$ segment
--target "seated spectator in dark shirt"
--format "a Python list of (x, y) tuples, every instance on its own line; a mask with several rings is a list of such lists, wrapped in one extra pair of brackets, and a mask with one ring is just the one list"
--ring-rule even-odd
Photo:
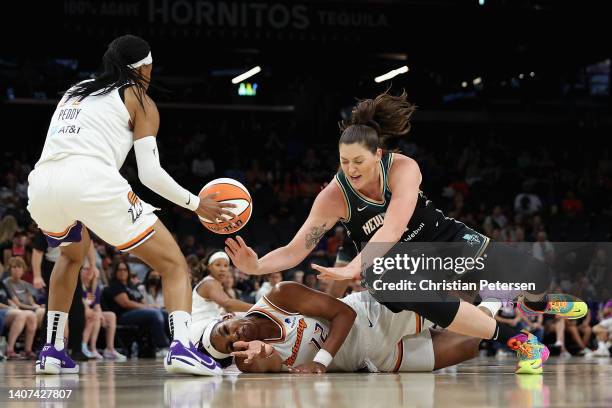
[(7, 265), (11, 275), (3, 281), (3, 282), (11, 297), (11, 299), (19, 309), (32, 311), (36, 314), (37, 320), (37, 327), (40, 327), (45, 315), (45, 309), (44, 305), (40, 305), (35, 302), (36, 290), (31, 284), (21, 279), (27, 266), (24, 260), (20, 257), (11, 257)]
[(143, 302), (143, 295), (138, 289), (133, 287), (129, 282), (130, 273), (128, 264), (119, 261), (114, 267), (111, 276), (111, 281), (108, 289), (110, 303), (109, 305), (110, 309), (117, 317), (117, 323), (121, 325), (135, 325), (144, 330), (148, 330), (154, 343), (157, 348), (167, 348), (169, 344), (168, 338), (166, 337), (164, 325), (164, 317), (160, 309), (150, 307)]

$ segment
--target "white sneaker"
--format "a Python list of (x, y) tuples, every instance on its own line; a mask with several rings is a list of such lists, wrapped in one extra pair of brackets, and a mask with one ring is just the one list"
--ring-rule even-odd
[(559, 357), (564, 358), (569, 358), (573, 356), (566, 350), (562, 350), (559, 356)]
[(610, 357), (610, 353), (608, 349), (604, 346), (600, 345), (597, 350), (596, 349), (593, 353), (593, 356), (600, 357)]
[(94, 359), (95, 357), (95, 355), (89, 350), (87, 345), (83, 343), (82, 346), (81, 352), (89, 359)]
[(111, 351), (105, 349), (103, 353), (103, 358), (109, 360), (113, 360), (117, 362), (123, 362), (127, 361), (127, 357), (124, 355), (120, 353), (115, 350)]

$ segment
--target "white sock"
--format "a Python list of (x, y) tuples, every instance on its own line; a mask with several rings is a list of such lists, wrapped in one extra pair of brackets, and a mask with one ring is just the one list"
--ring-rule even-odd
[(488, 298), (484, 300), (477, 307), (486, 309), (491, 312), (491, 317), (495, 317), (497, 313), (501, 308), (502, 304), (500, 300), (495, 298)]
[(68, 313), (63, 312), (59, 311), (47, 311), (47, 336), (46, 343), (53, 344), (55, 348), (59, 351), (64, 349), (64, 331), (68, 316)]
[(190, 341), (189, 338), (189, 334), (191, 326), (192, 321), (191, 316), (187, 311), (175, 311), (169, 314), (169, 322), (170, 330), (173, 340), (179, 340), (183, 345), (188, 346)]

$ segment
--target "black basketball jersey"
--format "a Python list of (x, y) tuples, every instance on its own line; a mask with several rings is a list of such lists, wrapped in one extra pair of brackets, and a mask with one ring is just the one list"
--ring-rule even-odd
[[(388, 183), (388, 172), (392, 165), (394, 153), (385, 153), (381, 159), (383, 202), (376, 202), (362, 195), (352, 187), (341, 169), (335, 176), (340, 186), (348, 205), (348, 217), (344, 220), (340, 220), (347, 232), (348, 237), (352, 240), (355, 245), (357, 252), (360, 252), (362, 244), (368, 242), (374, 234), (383, 224), (386, 212), (392, 196)], [(454, 240), (459, 231), (467, 227), (464, 224), (451, 218), (447, 217), (428, 200), (421, 190), (419, 192), (418, 200), (413, 214), (399, 242), (406, 242), (410, 241), (423, 242), (445, 242)]]

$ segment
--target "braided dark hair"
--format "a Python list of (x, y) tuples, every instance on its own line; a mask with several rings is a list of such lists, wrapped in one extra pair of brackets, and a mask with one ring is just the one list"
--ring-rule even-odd
[(134, 84), (136, 91), (136, 96), (140, 104), (144, 109), (144, 96), (149, 85), (148, 80), (135, 69), (130, 68), (128, 65), (133, 64), (147, 57), (151, 49), (148, 43), (142, 38), (132, 35), (123, 35), (113, 40), (109, 45), (103, 57), (103, 65), (101, 73), (97, 74), (93, 80), (81, 82), (68, 91), (66, 95), (70, 98), (78, 98), (82, 100), (88, 96), (96, 92), (100, 95), (108, 94), (113, 90), (129, 83)]

